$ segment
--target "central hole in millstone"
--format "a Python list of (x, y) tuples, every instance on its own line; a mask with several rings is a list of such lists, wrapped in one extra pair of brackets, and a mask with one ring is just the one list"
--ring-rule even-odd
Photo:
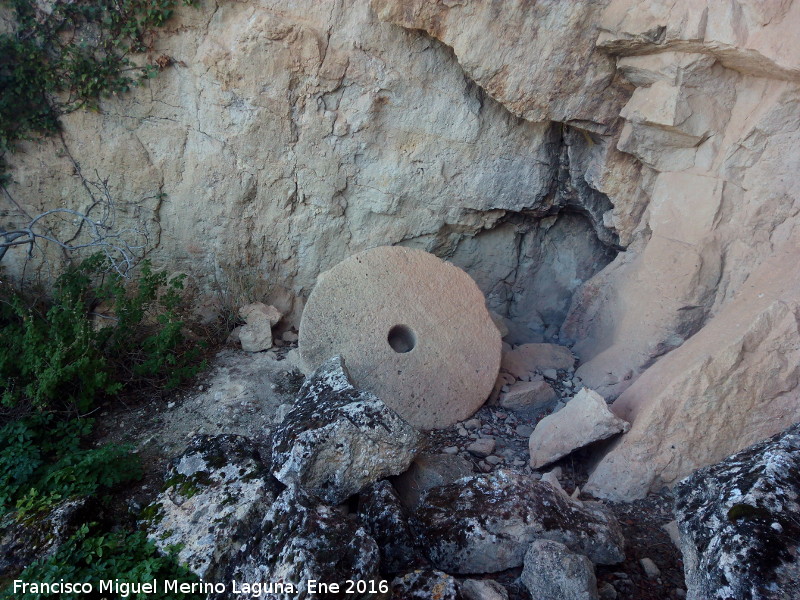
[(413, 330), (405, 325), (399, 324), (392, 327), (391, 328), (388, 333), (387, 340), (392, 349), (398, 353), (406, 353), (412, 350), (416, 344), (416, 336)]

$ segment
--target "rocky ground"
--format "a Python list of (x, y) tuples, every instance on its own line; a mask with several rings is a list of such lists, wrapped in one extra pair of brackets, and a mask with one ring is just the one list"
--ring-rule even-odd
[[(276, 425), (286, 413), (304, 380), (293, 343), (268, 352), (248, 353), (231, 348), (224, 349), (215, 357), (209, 370), (190, 387), (165, 396), (157, 395), (137, 402), (130, 399), (99, 415), (99, 441), (134, 443), (146, 466), (146, 477), (140, 485), (130, 491), (126, 504), (135, 509), (147, 506), (160, 491), (166, 466), (195, 435), (232, 433), (246, 436), (258, 444), (268, 444)], [(625, 561), (615, 566), (598, 566), (596, 572), (601, 598), (661, 599), (683, 597), (685, 588), (680, 552), (663, 527), (674, 519), (670, 492), (664, 491), (634, 503), (608, 503), (621, 526), (625, 537)], [(484, 406), (472, 417), (451, 427), (425, 433), (421, 454), (459, 457), (471, 472), (488, 473), (503, 469), (539, 478), (543, 475), (529, 466), (528, 440), (539, 419), (561, 406), (574, 390), (570, 370), (561, 370), (549, 383), (559, 396), (555, 406), (536, 415), (504, 408), (497, 404)], [(553, 475), (567, 494), (584, 500), (591, 499), (580, 491), (587, 478), (586, 460), (589, 454), (580, 450), (548, 467), (545, 478), (552, 482)], [(527, 590), (519, 581), (522, 568), (516, 568), (490, 576), (507, 587), (511, 598), (529, 598)], [(657, 569), (648, 571), (641, 559), (650, 559)]]

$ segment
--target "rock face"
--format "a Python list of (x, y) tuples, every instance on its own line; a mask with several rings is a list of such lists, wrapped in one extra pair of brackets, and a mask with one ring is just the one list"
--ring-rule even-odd
[(249, 535), (254, 523), (260, 522), (266, 509), (279, 493), (281, 486), (269, 474), (256, 447), (246, 437), (231, 435), (209, 436), (203, 435), (193, 439), (184, 454), (177, 458), (167, 472), (164, 490), (143, 513), (149, 537), (158, 548), (166, 552), (172, 546), (179, 546), (178, 559), (199, 576), (208, 580), (222, 577), (228, 558), (242, 546), (249, 544)]
[(593, 390), (583, 388), (561, 410), (542, 419), (536, 426), (529, 440), (530, 462), (532, 467), (539, 468), (555, 461), (580, 448), (594, 442), (606, 439), (629, 429), (629, 423), (615, 416), (609, 409), (604, 399)]
[(299, 348), (305, 361), (315, 368), (333, 355), (342, 355), (355, 385), (372, 392), (414, 426), (425, 429), (442, 428), (469, 417), (485, 402), (491, 391), (499, 369), (501, 341), (499, 333), (487, 311), (482, 293), (466, 273), (426, 252), (400, 247), (380, 247), (352, 256), (320, 276), (303, 314), (300, 330)]
[(428, 490), (415, 514), (416, 529), (433, 565), (437, 568), (456, 574), (491, 573), (520, 566), (530, 543), (537, 539), (548, 539), (561, 542), (574, 551), (587, 555), (594, 562), (600, 564), (614, 564), (624, 559), (622, 533), (616, 520), (598, 504), (573, 502), (548, 484), (505, 470), (499, 470), (490, 474), (474, 476)]
[[(355, 521), (329, 506), (319, 505), (301, 490), (292, 487), (285, 490), (268, 509), (264, 518), (251, 528), (247, 544), (231, 558), (223, 580), (262, 584), (266, 590), (276, 592), (266, 596), (280, 599), (322, 597), (317, 594), (310, 595), (306, 586), (309, 580), (330, 583), (339, 583), (343, 589), (347, 580), (378, 580), (379, 553), (376, 543)], [(294, 591), (282, 594), (271, 588), (278, 582), (294, 584)], [(353, 593), (352, 598), (373, 598), (369, 593)], [(218, 600), (229, 597), (223, 594)], [(252, 595), (242, 594), (243, 599)]]
[(764, 442), (757, 444), (715, 465), (698, 470), (676, 487), (676, 508), (689, 600), (712, 600), (734, 598), (745, 600), (794, 598), (800, 596), (800, 524), (796, 516), (800, 513), (800, 423)]
[(272, 467), (275, 477), (286, 485), (297, 485), (330, 504), (337, 504), (379, 479), (405, 471), (415, 456), (420, 440), (419, 433), (373, 394), (355, 389), (351, 384), (340, 357), (334, 357), (322, 365), (302, 387), (294, 406), (276, 429), (273, 444)]
[[(555, 334), (582, 360), (578, 374), (585, 384), (620, 404), (613, 410), (633, 426), (592, 476), (597, 493), (621, 499), (639, 497), (800, 421), (798, 350), (800, 219), (794, 201), (800, 180), (799, 45), (796, 41), (800, 2), (678, 0), (667, 3), (604, 0), (593, 2), (362, 0), (341, 4), (247, 0), (178, 10), (143, 62), (170, 57), (174, 64), (146, 87), (104, 102), (102, 113), (75, 112), (64, 119), (63, 138), (26, 144), (12, 158), (16, 206), (4, 218), (12, 224), (55, 205), (81, 209), (86, 201), (75, 167), (105, 179), (117, 203), (120, 228), (146, 227), (154, 261), (169, 270), (189, 272), (198, 290), (236, 296), (255, 288), (296, 322), (318, 274), (348, 256), (380, 244), (423, 248), (465, 269), (475, 280), (494, 311), (508, 319), (511, 342), (551, 341)], [(3, 262), (12, 274), (21, 272), (26, 250), (10, 249)]]
[(593, 564), (587, 557), (570, 551), (567, 547), (560, 543), (549, 540), (536, 540), (530, 546), (525, 555), (524, 566), (521, 579), (530, 592), (533, 598), (550, 598), (562, 600), (595, 600), (599, 598)]

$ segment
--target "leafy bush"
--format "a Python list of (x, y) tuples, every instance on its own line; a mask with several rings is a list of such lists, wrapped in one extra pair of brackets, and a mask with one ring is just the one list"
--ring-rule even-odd
[[(157, 73), (159, 66), (150, 64), (138, 66), (131, 61), (130, 55), (148, 49), (153, 28), (161, 26), (169, 19), (178, 4), (178, 0), (48, 0), (42, 3), (31, 0), (1, 0), (15, 11), (16, 30), (0, 36), (0, 176), (4, 170), (2, 154), (13, 149), (17, 141), (54, 133), (58, 128), (58, 118), (62, 114), (86, 107), (96, 108), (99, 99), (126, 91)], [(194, 0), (182, 0), (185, 5), (192, 5)]]
[[(94, 524), (85, 524), (48, 559), (37, 561), (26, 568), (18, 579), (24, 582), (53, 583), (61, 581), (76, 582), (92, 582), (97, 591), (100, 579), (118, 579), (122, 582), (148, 582), (154, 580), (176, 580), (182, 583), (195, 582), (199, 579), (186, 568), (178, 564), (173, 556), (160, 556), (152, 543), (148, 542), (144, 534), (140, 532), (100, 532)], [(27, 593), (14, 596), (10, 585), (4, 592), (0, 592), (0, 597), (18, 600), (37, 600), (51, 596)], [(202, 596), (179, 593), (162, 593), (156, 597), (166, 600), (180, 600)], [(52, 596), (66, 600), (76, 599), (85, 596), (77, 594), (59, 594)], [(131, 594), (126, 597), (141, 600), (150, 597), (148, 594)]]
[[(69, 410), (83, 413), (91, 408), (99, 397), (119, 392), (124, 386), (145, 378), (153, 379), (169, 388), (194, 375), (204, 366), (197, 363), (199, 348), (186, 348), (183, 333), (183, 322), (177, 314), (183, 287), (183, 276), (168, 279), (165, 273), (154, 273), (148, 261), (141, 263), (138, 277), (130, 287), (121, 276), (108, 270), (108, 259), (98, 254), (67, 270), (55, 283), (52, 303), (48, 306), (26, 303), (20, 294), (9, 289), (7, 302), (0, 302), (0, 337), (8, 341), (0, 350), (0, 404), (10, 408), (29, 401), (37, 410)], [(103, 302), (113, 313), (105, 327), (97, 327), (90, 318), (91, 309)]]
[(130, 453), (131, 446), (106, 445), (98, 448), (83, 448), (84, 440), (91, 433), (92, 420), (57, 421), (52, 414), (34, 416), (10, 422), (0, 429), (0, 516), (16, 509), (18, 521), (50, 508), (62, 501), (75, 497), (94, 496), (101, 490), (109, 490), (123, 483), (141, 478), (141, 470), (137, 457)]

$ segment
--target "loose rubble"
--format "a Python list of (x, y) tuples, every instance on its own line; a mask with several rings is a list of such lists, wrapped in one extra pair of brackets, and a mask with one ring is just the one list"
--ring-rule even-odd
[(323, 364), (303, 386), (293, 408), (276, 429), (273, 444), (272, 467), (275, 477), (286, 485), (296, 484), (330, 504), (337, 504), (379, 479), (405, 471), (417, 453), (420, 441), (418, 432), (373, 394), (355, 389), (351, 384), (340, 357), (334, 357)]

